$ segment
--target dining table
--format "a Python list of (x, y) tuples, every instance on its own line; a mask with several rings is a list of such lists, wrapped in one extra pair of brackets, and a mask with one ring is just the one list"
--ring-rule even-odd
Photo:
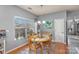
[(41, 48), (41, 53), (43, 53), (44, 43), (46, 42), (50, 42), (52, 40), (48, 37), (50, 36), (45, 36), (41, 37), (36, 37), (31, 39), (32, 42), (36, 43), (40, 43), (42, 50)]

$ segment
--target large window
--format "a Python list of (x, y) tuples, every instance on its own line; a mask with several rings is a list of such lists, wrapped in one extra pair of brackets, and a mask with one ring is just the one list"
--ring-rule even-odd
[(34, 21), (27, 18), (17, 17), (15, 19), (15, 40), (26, 39), (27, 39), (27, 35), (32, 32), (34, 31)]

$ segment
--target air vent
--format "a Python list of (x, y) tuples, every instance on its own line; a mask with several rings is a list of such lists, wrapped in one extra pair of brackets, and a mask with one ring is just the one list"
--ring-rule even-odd
[(32, 10), (32, 8), (30, 7), (27, 8), (30, 10)]

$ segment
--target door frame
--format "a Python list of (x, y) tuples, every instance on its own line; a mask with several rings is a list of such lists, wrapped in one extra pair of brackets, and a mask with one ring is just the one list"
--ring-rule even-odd
[[(67, 33), (67, 20), (64, 18), (56, 18), (60, 20), (61, 19), (65, 20), (64, 21), (64, 42), (67, 46), (68, 44)], [(55, 32), (54, 33), (54, 41), (55, 39)], [(55, 31), (55, 27), (54, 26), (54, 31)], [(54, 21), (56, 20), (55, 18)], [(54, 24), (55, 26), (55, 23)]]

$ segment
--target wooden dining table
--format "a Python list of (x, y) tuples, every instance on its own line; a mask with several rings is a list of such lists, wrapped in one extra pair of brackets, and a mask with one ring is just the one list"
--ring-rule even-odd
[(32, 38), (31, 41), (36, 43), (40, 43), (42, 50), (41, 48), (41, 53), (43, 53), (44, 43), (47, 42), (51, 41), (51, 39), (47, 36), (43, 37), (40, 37)]

